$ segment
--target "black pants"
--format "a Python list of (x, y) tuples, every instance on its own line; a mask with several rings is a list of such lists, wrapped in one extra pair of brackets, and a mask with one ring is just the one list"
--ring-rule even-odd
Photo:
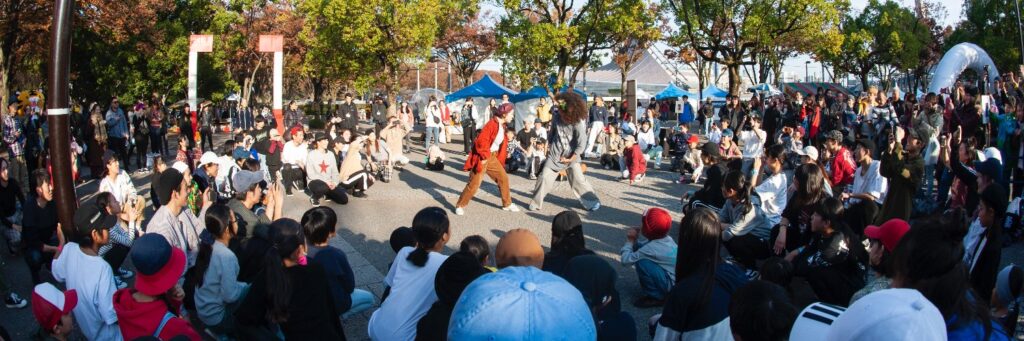
[(373, 184), (373, 180), (371, 179), (370, 174), (364, 171), (358, 171), (352, 175), (347, 179), (342, 180), (342, 182), (338, 185), (356, 191), (364, 191), (369, 188)]
[(275, 182), (278, 181), (278, 172), (281, 171), (282, 167), (281, 165), (267, 165), (267, 168), (270, 176), (271, 182)]
[(131, 248), (120, 244), (113, 243), (111, 249), (104, 254), (103, 258), (110, 266), (113, 270), (115, 274), (122, 265), (128, 254)]
[(763, 240), (749, 233), (748, 234), (734, 237), (725, 243), (726, 248), (736, 261), (747, 269), (752, 270), (756, 269), (756, 260), (765, 259), (771, 256), (771, 250), (767, 239)]
[(161, 129), (150, 126), (149, 144), (151, 148), (151, 153), (156, 154), (162, 154), (164, 146), (163, 135)]
[(27, 248), (25, 253), (24, 258), (29, 269), (31, 278), (34, 284), (39, 284), (43, 282), (40, 276), (40, 271), (44, 265), (49, 266), (52, 262), (54, 253), (44, 252), (41, 247), (33, 247)]
[(343, 186), (337, 185), (334, 189), (330, 189), (328, 185), (324, 181), (318, 180), (313, 180), (308, 183), (308, 185), (312, 198), (318, 200), (325, 196), (332, 201), (341, 204), (348, 204), (348, 196)]
[(862, 236), (865, 227), (870, 224), (874, 223), (879, 211), (879, 207), (877, 203), (873, 201), (862, 200), (857, 203), (850, 205), (845, 214), (846, 222), (852, 231)]
[(148, 138), (143, 138), (139, 139), (136, 139), (136, 143), (135, 152), (137, 168), (139, 169), (146, 168), (147, 162), (148, 140)]
[[(808, 238), (800, 232), (799, 228), (791, 224), (787, 228), (786, 235), (785, 252), (789, 252), (807, 244)], [(770, 249), (774, 249), (774, 244), (778, 235), (781, 225), (775, 225), (772, 230), (769, 240), (768, 239)], [(784, 253), (778, 256), (783, 256), (786, 254)]]
[[(201, 140), (201, 148), (204, 152), (207, 151), (214, 151), (214, 146), (212, 138), (213, 133), (211, 127), (204, 127), (200, 130)], [(205, 147), (209, 144), (209, 148)]]
[(123, 138), (119, 138), (111, 136), (109, 139), (109, 148), (114, 152), (124, 169), (127, 170), (129, 167), (129, 157), (126, 142), (127, 144), (127, 139)]
[(861, 275), (840, 268), (832, 267), (817, 267), (808, 270), (805, 277), (819, 301), (840, 306), (848, 304), (853, 294), (858, 290), (863, 287), (865, 283)]
[(463, 136), (464, 152), (468, 155), (473, 148), (473, 144), (477, 134), (476, 135), (475, 125), (473, 126), (464, 126)]
[(293, 165), (284, 165), (282, 172), (282, 178), (287, 194), (291, 194), (293, 186), (301, 190), (305, 190), (305, 175), (302, 169)]

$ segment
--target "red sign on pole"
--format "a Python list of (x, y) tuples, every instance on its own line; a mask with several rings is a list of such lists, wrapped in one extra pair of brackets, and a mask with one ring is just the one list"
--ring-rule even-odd
[(259, 35), (259, 52), (279, 52), (283, 51), (283, 35)]
[(213, 42), (213, 35), (190, 35), (190, 52), (212, 52)]

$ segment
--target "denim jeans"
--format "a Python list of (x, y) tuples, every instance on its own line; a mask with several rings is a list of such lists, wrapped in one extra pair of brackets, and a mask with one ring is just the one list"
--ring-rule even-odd
[(644, 295), (660, 300), (665, 299), (671, 288), (672, 284), (667, 272), (654, 262), (648, 259), (639, 259), (634, 265)]
[(935, 165), (925, 165), (924, 167), (923, 184), (924, 182), (923, 190), (924, 198), (927, 200), (931, 200), (931, 199), (935, 177)]
[(29, 247), (24, 254), (24, 258), (29, 268), (33, 284), (38, 284), (42, 283), (40, 276), (40, 271), (44, 265), (50, 264), (53, 259), (53, 253), (43, 252), (42, 247), (37, 248)]
[(644, 152), (647, 160), (649, 161), (653, 160), (655, 164), (653, 169), (657, 170), (660, 166), (662, 160), (663, 154), (663, 148), (660, 146), (652, 146), (648, 150)]
[(440, 137), (440, 127), (427, 127), (425, 131), (425, 136), (424, 140), (425, 150), (429, 150), (430, 146), (433, 144), (439, 144), (438, 138)]

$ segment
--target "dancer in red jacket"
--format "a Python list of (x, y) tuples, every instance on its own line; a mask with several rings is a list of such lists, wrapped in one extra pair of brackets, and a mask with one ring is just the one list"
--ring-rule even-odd
[(515, 106), (510, 103), (503, 103), (485, 125), (474, 141), (472, 150), (467, 159), (464, 170), (470, 171), (470, 178), (457, 203), (455, 211), (456, 215), (464, 215), (464, 210), (479, 188), (485, 173), (498, 184), (502, 199), (502, 209), (507, 211), (518, 212), (519, 208), (512, 203), (509, 191), (509, 181), (505, 168), (505, 164), (507, 156), (507, 140), (504, 133), (506, 123)]

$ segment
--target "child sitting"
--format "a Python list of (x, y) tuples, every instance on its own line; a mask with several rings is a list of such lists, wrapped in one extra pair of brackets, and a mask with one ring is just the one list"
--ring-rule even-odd
[(505, 138), (508, 142), (507, 145), (507, 152), (508, 158), (506, 162), (506, 173), (514, 173), (526, 164), (526, 155), (527, 151), (523, 148), (519, 140), (515, 138), (515, 132), (511, 129), (505, 129)]
[(483, 237), (478, 235), (472, 235), (463, 239), (460, 246), (459, 252), (466, 252), (474, 255), (482, 266), (492, 272), (497, 271), (495, 267), (491, 266), (490, 255), (491, 253), (489, 245)]
[(67, 340), (74, 328), (72, 313), (78, 302), (77, 290), (72, 289), (62, 292), (50, 283), (42, 283), (35, 286), (32, 296), (32, 311), (40, 328), (33, 339), (40, 340)]
[(99, 254), (100, 247), (110, 242), (109, 229), (115, 225), (117, 218), (109, 214), (94, 203), (86, 203), (77, 210), (74, 217), (75, 225), (72, 235), (72, 241), (63, 246), (52, 266), (52, 272), (55, 279), (64, 283), (67, 289), (78, 292), (79, 303), (74, 310), (75, 317), (85, 337), (90, 340), (102, 340), (121, 339), (122, 335), (118, 328), (119, 320), (115, 312), (115, 306), (112, 299), (117, 289), (112, 268)]
[(623, 154), (623, 162), (626, 168), (622, 170), (622, 179), (629, 179), (631, 185), (635, 182), (639, 183), (643, 178), (646, 172), (646, 162), (643, 151), (632, 135), (629, 135), (625, 138)]
[(428, 151), (428, 156), (427, 160), (426, 169), (436, 171), (440, 171), (444, 170), (444, 162), (446, 158), (445, 154), (437, 144), (432, 144)]
[(666, 298), (675, 280), (675, 268), (677, 244), (668, 234), (672, 224), (672, 218), (667, 210), (655, 207), (645, 211), (642, 217), (641, 229), (631, 228), (627, 233), (627, 243), (620, 249), (621, 263), (626, 266), (634, 265), (638, 278), (644, 293), (643, 297), (633, 303), (638, 307), (658, 307), (663, 306)]
[(337, 216), (333, 209), (322, 206), (308, 210), (303, 216), (301, 222), (311, 246), (308, 248), (307, 257), (312, 263), (320, 264), (326, 273), (329, 287), (333, 294), (334, 304), (338, 312), (341, 312), (344, 319), (371, 308), (374, 304), (374, 297), (370, 292), (355, 288), (354, 274), (344, 252), (337, 248), (329, 245), (328, 241), (336, 235)]
[(697, 183), (702, 173), (704, 165), (701, 156), (701, 152), (698, 146), (699, 140), (696, 135), (690, 135), (687, 141), (687, 150), (679, 162), (679, 168), (680, 176), (679, 183)]

